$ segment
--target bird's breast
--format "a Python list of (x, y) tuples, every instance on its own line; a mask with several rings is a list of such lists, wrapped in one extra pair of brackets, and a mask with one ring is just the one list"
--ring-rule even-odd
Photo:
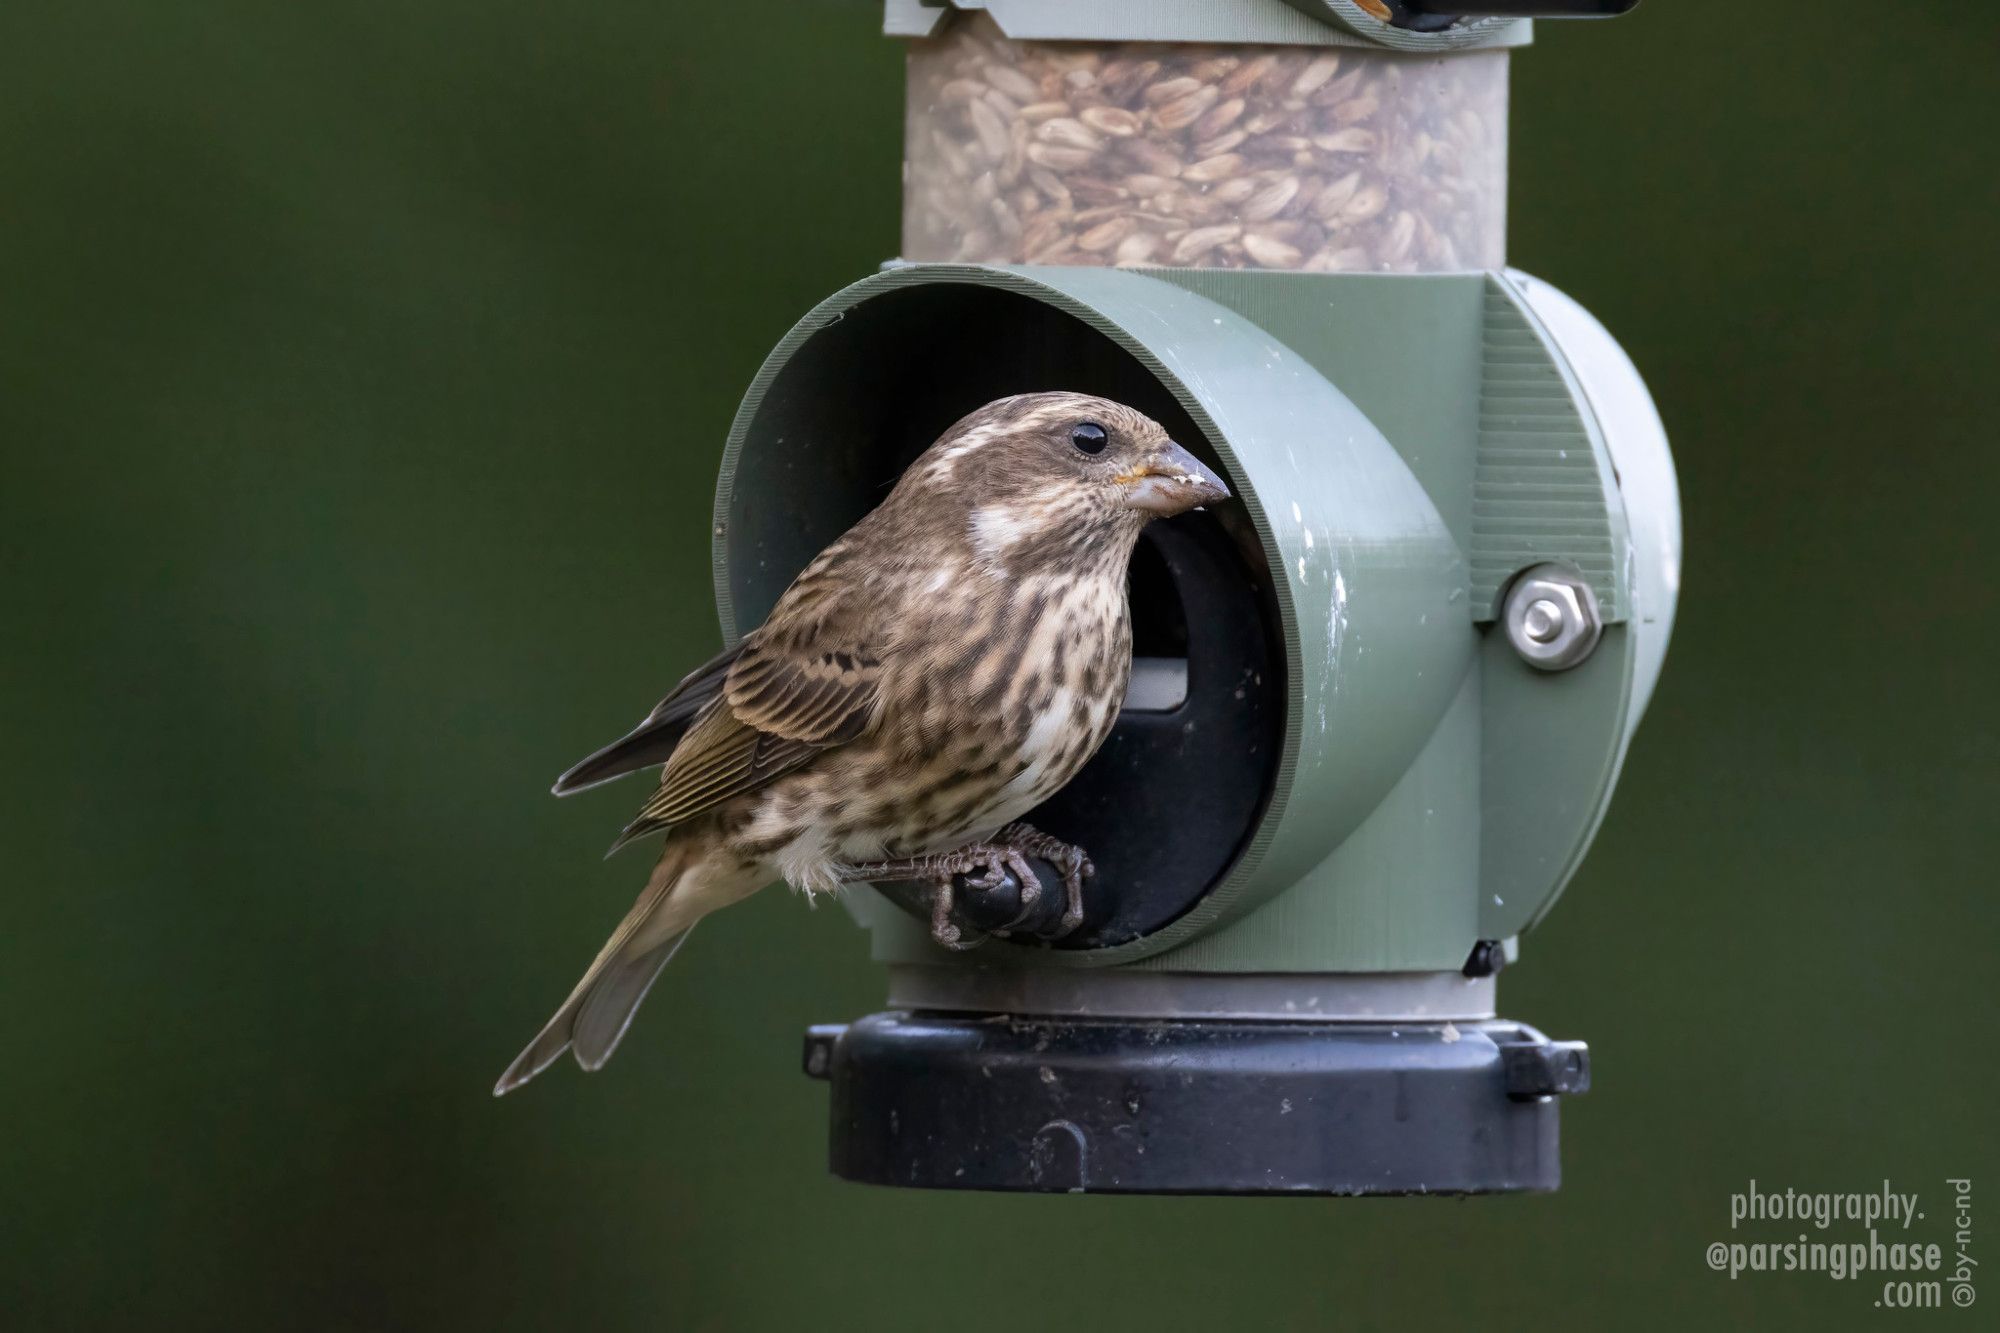
[(971, 674), (973, 709), (998, 738), (1001, 759), (992, 796), (978, 816), (1006, 822), (1025, 813), (1067, 783), (1107, 738), (1130, 674), (1130, 632), (1122, 580), (1056, 576), (1040, 587), (1026, 586), (1011, 600), (1011, 616), (1002, 617), (992, 654), (1007, 664), (1006, 671)]
[(964, 845), (1024, 816), (1069, 781), (1109, 735), (1129, 677), (1131, 644), (1122, 579), (1047, 576), (1027, 579), (995, 595), (919, 612), (908, 619), (885, 687), (878, 728), (866, 737), (828, 751), (805, 772), (782, 780), (766, 800), (771, 837), (784, 828), (801, 830), (796, 849), (815, 847), (813, 855), (851, 862), (923, 854)]

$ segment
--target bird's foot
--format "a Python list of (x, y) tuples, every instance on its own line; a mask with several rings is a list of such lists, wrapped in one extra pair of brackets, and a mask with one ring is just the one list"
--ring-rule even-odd
[(965, 929), (953, 920), (956, 877), (964, 874), (968, 890), (985, 891), (1001, 887), (1011, 876), (1020, 886), (1020, 909), (1014, 920), (990, 932), (1004, 937), (1013, 926), (1028, 916), (1041, 897), (1040, 881), (1026, 861), (1021, 848), (999, 843), (970, 845), (953, 851), (903, 860), (857, 864), (846, 868), (841, 877), (843, 881), (928, 880), (933, 886), (931, 906), (931, 935), (936, 944), (959, 952), (979, 946), (988, 935)]
[[(1061, 841), (1023, 822), (1017, 822), (1002, 829), (995, 837), (995, 842), (1046, 861), (1063, 870), (1066, 899), (1065, 910), (1056, 928), (1044, 936), (1048, 939), (1061, 939), (1080, 927), (1083, 917), (1083, 881), (1096, 875), (1095, 865), (1082, 848)], [(1028, 903), (1024, 894), (1024, 911)]]

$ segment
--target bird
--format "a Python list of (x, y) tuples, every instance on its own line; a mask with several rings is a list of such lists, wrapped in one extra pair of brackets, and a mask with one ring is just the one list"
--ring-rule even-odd
[(959, 419), (907, 467), (882, 502), (805, 566), (758, 628), (684, 678), (631, 732), (570, 768), (552, 789), (564, 796), (659, 764), (661, 780), (612, 849), (661, 833), (665, 843), (641, 893), (563, 1004), (496, 1083), (496, 1097), (521, 1086), (569, 1051), (586, 1071), (609, 1060), (654, 980), (701, 918), (780, 879), (809, 897), (858, 881), (927, 880), (933, 883), (932, 934), (943, 946), (964, 947), (948, 918), (953, 875), (987, 888), (1012, 873), (1028, 894), (1038, 883), (1022, 857), (1038, 856), (1063, 870), (1066, 901), (1056, 937), (1081, 922), (1083, 883), (1094, 871), (1086, 855), (1020, 820), (1068, 782), (1109, 736), (1129, 679), (1132, 647), (1126, 571), (1144, 524), (1229, 498), (1229, 487), (1152, 418), (1120, 402), (1076, 392), (1035, 392), (1000, 398)]

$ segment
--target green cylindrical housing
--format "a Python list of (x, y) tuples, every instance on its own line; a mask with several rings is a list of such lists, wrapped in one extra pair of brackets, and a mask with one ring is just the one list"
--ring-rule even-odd
[[(1585, 548), (1611, 541), (1612, 468), (1527, 308), (1501, 280), (1225, 275), (919, 265), (895, 267), (831, 297), (780, 343), (753, 384), (732, 430), (717, 505), (717, 596), (730, 636), (755, 625), (811, 554), (854, 520), (912, 453), (965, 409), (1010, 384), (1095, 389), (1116, 378), (1127, 397), (1152, 392), (1193, 424), (1194, 441), (1237, 490), (1283, 637), (1284, 726), (1265, 808), (1227, 873), (1189, 912), (1159, 931), (1115, 947), (1069, 952), (1000, 944), (981, 953), (982, 966), (1071, 967), (1131, 963), (1180, 971), (1432, 971), (1458, 967), (1477, 940), (1511, 937), (1560, 887), (1608, 792), (1631, 692), (1629, 577)], [(1549, 678), (1515, 661), (1490, 626), (1493, 596), (1472, 559), (1518, 538), (1523, 563), (1549, 556), (1599, 568), (1609, 629), (1585, 667)], [(1519, 404), (1524, 423), (1577, 445), (1557, 494), (1596, 493), (1536, 533), (1534, 496), (1521, 502), (1527, 528), (1501, 514), (1483, 532), (1474, 509), (1483, 460), (1496, 493), (1544, 483), (1503, 473), (1533, 443), (1498, 419), (1521, 369), (1550, 392)], [(922, 925), (893, 910), (868, 912), (882, 959), (938, 962)], [(1485, 828), (1486, 816), (1536, 780), (1567, 819), (1533, 821), (1528, 840)], [(1377, 357), (1430, 346), (1427, 373), (1395, 382), (1371, 374)], [(1367, 413), (1334, 380), (1364, 379)], [(1412, 436), (1393, 444), (1377, 420), (1408, 423)], [(1316, 357), (1287, 344), (1314, 328)], [(1533, 733), (1542, 726), (1564, 739), (1553, 754)], [(1367, 331), (1373, 352), (1348, 341)]]

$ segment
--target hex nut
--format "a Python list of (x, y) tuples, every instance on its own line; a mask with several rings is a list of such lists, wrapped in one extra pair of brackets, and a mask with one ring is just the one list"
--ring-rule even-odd
[(1596, 597), (1588, 582), (1573, 570), (1558, 563), (1542, 563), (1521, 572), (1511, 584), (1503, 603), (1502, 620), (1510, 643), (1521, 658), (1536, 669), (1552, 672), (1568, 670), (1588, 659), (1601, 639), (1602, 621)]

